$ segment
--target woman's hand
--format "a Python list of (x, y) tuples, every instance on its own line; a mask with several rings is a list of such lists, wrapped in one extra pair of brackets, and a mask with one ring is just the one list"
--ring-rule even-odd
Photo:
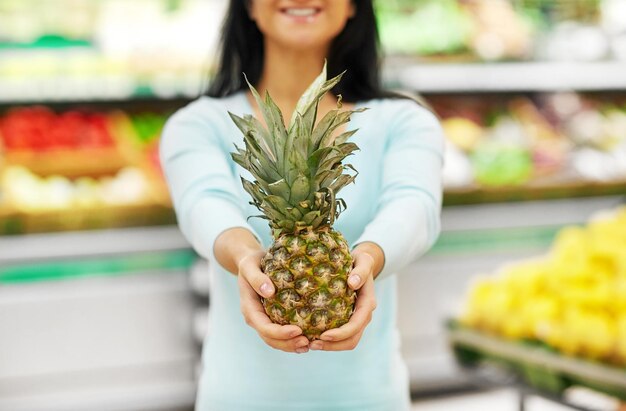
[[(357, 291), (357, 297), (354, 311), (348, 323), (340, 327), (326, 331), (320, 336), (321, 340), (313, 341), (309, 347), (313, 350), (336, 351), (352, 350), (357, 346), (366, 327), (372, 319), (372, 314), (376, 306), (376, 301), (374, 285), (374, 277), (380, 270), (384, 262), (384, 257), (382, 251), (378, 246), (369, 243), (361, 248), (357, 247), (353, 253), (354, 265), (347, 282), (351, 288)], [(365, 252), (365, 247), (377, 247)]]
[(264, 253), (263, 251), (254, 251), (241, 258), (238, 263), (238, 281), (240, 296), (240, 307), (246, 323), (257, 331), (260, 336), (267, 344), (273, 348), (287, 352), (306, 353), (309, 349), (309, 340), (302, 335), (302, 331), (297, 325), (281, 325), (273, 323), (267, 315), (262, 304), (259, 296), (270, 297), (275, 293), (275, 289), (269, 277), (262, 272), (260, 263)]

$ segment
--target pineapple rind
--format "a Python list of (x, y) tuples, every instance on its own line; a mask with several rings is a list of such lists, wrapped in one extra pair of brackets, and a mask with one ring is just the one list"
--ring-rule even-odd
[(352, 266), (352, 260), (346, 240), (339, 232), (332, 230), (308, 230), (298, 235), (288, 234), (281, 235), (272, 246), (262, 260), (262, 269), (269, 276), (276, 288), (276, 292), (272, 298), (263, 299), (263, 304), (267, 314), (273, 322), (284, 325), (293, 324), (302, 328), (303, 334), (310, 340), (318, 339), (323, 332), (329, 329), (339, 327), (348, 321), (353, 310), (356, 294), (347, 284), (347, 278)]

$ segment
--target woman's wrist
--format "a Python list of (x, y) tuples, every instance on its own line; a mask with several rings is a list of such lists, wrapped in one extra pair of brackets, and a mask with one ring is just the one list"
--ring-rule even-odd
[(265, 253), (264, 251), (258, 248), (252, 248), (246, 247), (241, 249), (237, 253), (237, 257), (235, 257), (235, 263), (238, 273), (244, 263), (246, 265), (247, 259), (252, 258), (257, 262)]
[(242, 227), (237, 227), (223, 231), (216, 239), (214, 245), (214, 254), (217, 262), (230, 272), (236, 275), (242, 262), (244, 261), (246, 257), (255, 254), (260, 254), (264, 251), (254, 234), (247, 229)]
[(373, 276), (375, 279), (384, 267), (385, 259), (384, 253), (381, 247), (377, 244), (373, 242), (362, 242), (357, 245), (353, 250), (352, 254), (356, 256), (360, 254), (365, 254), (369, 256), (373, 261), (373, 266), (372, 268)]

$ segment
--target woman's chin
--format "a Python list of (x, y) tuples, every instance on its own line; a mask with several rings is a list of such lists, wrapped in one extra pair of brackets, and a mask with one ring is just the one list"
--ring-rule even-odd
[(332, 39), (329, 39), (310, 36), (299, 36), (296, 34), (289, 38), (282, 41), (280, 45), (285, 48), (290, 50), (299, 51), (305, 51), (324, 50), (328, 49)]

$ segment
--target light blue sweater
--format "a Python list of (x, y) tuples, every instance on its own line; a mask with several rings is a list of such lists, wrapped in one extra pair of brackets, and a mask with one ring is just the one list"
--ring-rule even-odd
[(396, 273), (427, 251), (439, 235), (440, 223), (443, 133), (435, 116), (412, 101), (384, 99), (359, 102), (356, 107), (369, 107), (368, 111), (353, 115), (347, 129), (360, 129), (351, 139), (361, 148), (349, 161), (359, 172), (356, 181), (338, 193), (347, 202), (347, 210), (340, 215), (334, 227), (342, 232), (351, 246), (364, 241), (376, 242), (385, 253), (384, 269), (375, 282), (378, 306), (356, 350), (340, 352), (310, 352), (300, 355), (274, 350), (265, 344), (253, 329), (246, 325), (241, 315), (236, 277), (220, 267), (213, 256), (213, 243), (219, 234), (229, 228), (244, 227), (250, 230), (268, 247), (272, 242), (266, 220), (246, 218), (260, 213), (252, 205), (240, 182), (239, 175), (251, 180), (251, 175), (233, 162), (229, 154), (234, 148), (233, 143), (243, 147), (242, 135), (227, 115), (227, 111), (240, 115), (254, 112), (244, 93), (240, 92), (220, 100), (203, 97), (175, 113), (165, 126), (161, 143), (161, 158), (181, 229), (198, 253), (210, 260), (211, 268), (209, 333), (203, 348), (203, 367), (196, 406), (199, 411), (284, 411), (307, 410), (401, 411), (409, 409), (408, 374), (399, 352), (399, 336), (396, 325)]

